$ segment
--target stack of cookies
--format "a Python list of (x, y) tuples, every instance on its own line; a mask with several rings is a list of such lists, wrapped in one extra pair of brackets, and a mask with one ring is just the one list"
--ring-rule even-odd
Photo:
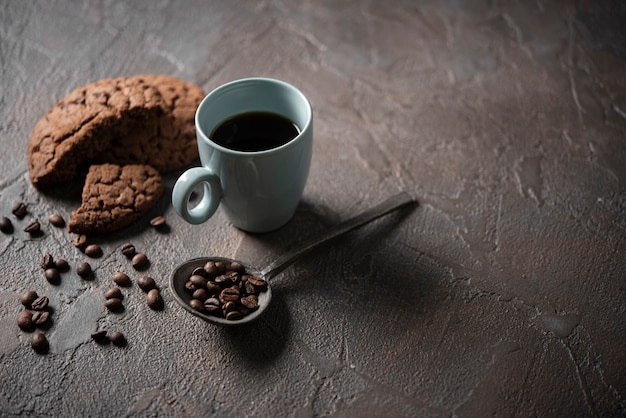
[(55, 105), (35, 126), (28, 145), (27, 156), (31, 183), (42, 191), (59, 184), (80, 179), (87, 170), (81, 206), (74, 214), (69, 224), (69, 232), (88, 235), (112, 232), (128, 226), (147, 212), (160, 198), (165, 188), (160, 174), (185, 168), (198, 157), (194, 120), (195, 111), (205, 94), (198, 86), (171, 76), (159, 75), (143, 75), (102, 80), (76, 89)]

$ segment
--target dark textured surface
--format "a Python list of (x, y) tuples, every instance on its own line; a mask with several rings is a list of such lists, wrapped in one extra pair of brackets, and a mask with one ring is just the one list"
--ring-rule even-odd
[[(212, 1), (1, 1), (0, 6), (1, 97), (0, 102), (0, 215), (10, 217), (16, 231), (0, 235), (0, 415), (69, 416), (491, 416), (623, 416), (626, 400), (626, 63), (624, 59), (624, 8), (620, 2), (562, 1), (387, 1)], [(74, 88), (100, 79), (146, 73), (166, 73), (197, 83), (207, 92), (224, 82), (247, 76), (271, 76), (291, 82), (308, 94), (315, 112), (314, 153), (310, 177), (300, 209), (291, 223), (275, 233), (250, 236), (231, 227), (221, 212), (201, 227), (186, 224), (175, 215), (168, 200), (175, 174), (166, 178), (166, 193), (157, 207), (128, 229), (98, 240), (104, 256), (90, 260), (96, 273), (92, 281), (81, 280), (73, 269), (87, 257), (72, 245), (73, 236), (46, 223), (48, 215), (59, 212), (67, 220), (80, 203), (80, 189), (68, 184), (44, 196), (29, 184), (25, 154), (30, 131), (47, 110)], [(417, 209), (385, 218), (308, 256), (275, 279), (273, 304), (258, 323), (239, 329), (221, 329), (199, 321), (175, 305), (166, 281), (169, 273), (184, 259), (208, 255), (233, 256), (262, 268), (283, 250), (401, 189), (408, 190), (421, 202)], [(48, 355), (37, 355), (16, 323), (20, 294), (29, 288), (50, 297), (54, 324), (44, 331), (51, 345)], [(131, 275), (133, 287), (123, 289), (123, 313), (107, 312), (103, 296), (118, 269)], [(55, 287), (45, 281), (39, 262), (46, 252), (67, 259), (72, 267)], [(150, 311), (135, 280), (149, 273), (163, 289), (164, 311)], [(118, 248), (128, 240), (150, 257), (146, 273), (135, 272)], [(128, 346), (97, 345), (89, 336), (98, 329), (124, 332)], [(150, 216), (165, 214), (169, 228), (159, 232), (148, 227)], [(41, 221), (43, 234), (31, 236), (22, 230), (35, 217)], [(27, 202), (28, 214), (20, 220), (10, 213), (17, 201)]]

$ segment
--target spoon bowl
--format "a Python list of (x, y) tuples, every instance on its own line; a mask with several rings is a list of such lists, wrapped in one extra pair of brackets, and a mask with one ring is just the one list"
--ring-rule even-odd
[[(235, 320), (228, 320), (224, 318), (211, 315), (193, 308), (189, 304), (191, 297), (189, 292), (185, 287), (186, 282), (196, 268), (202, 267), (209, 261), (221, 261), (228, 264), (236, 260), (222, 257), (201, 257), (186, 261), (178, 266), (174, 271), (170, 279), (170, 284), (175, 300), (187, 311), (193, 315), (208, 322), (228, 326), (235, 326), (252, 321), (262, 314), (266, 307), (268, 306), (272, 296), (271, 287), (268, 282), (268, 288), (258, 295), (258, 309), (250, 313), (241, 319)], [(256, 269), (244, 263), (239, 262), (245, 267), (246, 272), (257, 277), (265, 279), (262, 273)]]
[(299, 248), (288, 252), (265, 268), (261, 270), (247, 264), (237, 261), (244, 266), (246, 273), (264, 280), (268, 283), (267, 289), (258, 294), (258, 308), (239, 319), (232, 320), (212, 315), (202, 311), (194, 309), (190, 305), (191, 296), (185, 285), (194, 270), (199, 267), (203, 267), (208, 261), (221, 261), (228, 265), (237, 260), (221, 257), (202, 257), (189, 260), (177, 266), (170, 277), (170, 285), (175, 301), (179, 304), (188, 312), (201, 319), (214, 324), (228, 326), (234, 326), (246, 324), (256, 319), (263, 313), (270, 303), (272, 295), (270, 280), (293, 263), (301, 256), (323, 244), (348, 232), (358, 228), (384, 215), (402, 207), (416, 203), (407, 193), (403, 192), (390, 198), (378, 205), (361, 213), (360, 214), (329, 229), (320, 236), (309, 241)]

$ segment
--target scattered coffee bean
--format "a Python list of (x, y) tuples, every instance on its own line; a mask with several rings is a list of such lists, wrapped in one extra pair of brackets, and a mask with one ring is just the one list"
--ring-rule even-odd
[(156, 289), (157, 287), (155, 280), (152, 277), (148, 276), (142, 276), (144, 277), (140, 277), (137, 281), (138, 286), (145, 292), (148, 292), (153, 289)]
[(32, 290), (28, 290), (22, 294), (20, 298), (20, 302), (27, 308), (31, 309), (31, 304), (39, 297), (36, 291)]
[(24, 232), (26, 232), (32, 235), (39, 233), (41, 230), (39, 220), (35, 219), (29, 223), (24, 229)]
[(74, 238), (73, 243), (73, 244), (76, 248), (83, 249), (87, 246), (87, 236), (85, 235), (78, 235)]
[(116, 346), (121, 347), (125, 346), (127, 343), (127, 341), (125, 337), (122, 333), (118, 331), (115, 331), (110, 334), (109, 338), (112, 343)]
[(69, 268), (69, 263), (64, 259), (59, 259), (54, 262), (55, 266), (58, 271), (63, 272), (67, 271)]
[(47, 270), (47, 269), (55, 267), (55, 263), (52, 255), (48, 253), (46, 253), (43, 257), (41, 262), (40, 265), (43, 270)]
[(22, 202), (17, 202), (12, 208), (12, 212), (16, 217), (21, 219), (25, 216), (27, 212), (27, 208), (26, 204)]
[(146, 299), (146, 302), (149, 307), (154, 310), (162, 310), (164, 306), (164, 303), (160, 293), (158, 289), (153, 289), (148, 292)]
[(14, 230), (13, 225), (10, 219), (6, 217), (2, 216), (4, 217), (0, 217), (0, 231), (6, 234), (11, 234)]
[(65, 221), (61, 215), (57, 214), (53, 214), (48, 217), (48, 219), (49, 223), (56, 227), (57, 227), (61, 228), (65, 226)]
[(131, 258), (136, 254), (136, 250), (134, 245), (130, 243), (125, 243), (127, 244), (122, 245), (121, 250), (122, 254), (128, 258)]
[(132, 257), (132, 261), (131, 262), (133, 267), (137, 270), (145, 270), (149, 265), (149, 261), (146, 255), (142, 253), (137, 253)]
[(27, 310), (24, 310), (18, 315), (17, 320), (18, 327), (22, 330), (28, 332), (32, 331), (35, 327), (35, 325), (33, 321), (33, 313)]
[(101, 330), (95, 332), (91, 334), (91, 338), (96, 342), (99, 344), (108, 344), (109, 340), (107, 336), (107, 331), (105, 330)]
[(166, 221), (165, 217), (161, 216), (156, 216), (158, 217), (155, 217), (150, 220), (150, 224), (153, 228), (158, 229), (162, 228), (166, 225)]
[(44, 275), (47, 281), (51, 284), (55, 284), (59, 282), (60, 278), (60, 274), (56, 268), (49, 268), (45, 270)]
[(31, 346), (36, 352), (40, 354), (44, 354), (48, 352), (49, 348), (49, 343), (47, 339), (43, 333), (37, 332), (32, 336), (31, 341)]
[(87, 246), (86, 246), (84, 250), (85, 255), (92, 258), (96, 258), (101, 257), (103, 253), (101, 247), (97, 244), (91, 244)]
[(31, 304), (31, 308), (32, 310), (41, 311), (46, 310), (49, 304), (49, 298), (45, 296), (41, 296), (34, 300)]
[(107, 309), (113, 312), (119, 312), (123, 311), (124, 308), (121, 299), (117, 298), (111, 298), (106, 300), (105, 304), (104, 304)]
[(105, 299), (109, 299), (116, 298), (121, 300), (123, 299), (123, 295), (120, 289), (116, 287), (115, 287), (108, 289), (104, 294)]
[(92, 277), (93, 273), (93, 271), (91, 265), (87, 262), (82, 262), (77, 266), (76, 271), (76, 272), (81, 278), (86, 279)]
[(32, 315), (32, 320), (35, 325), (41, 327), (45, 326), (48, 322), (50, 318), (50, 312), (48, 311), (34, 311)]
[(122, 272), (116, 272), (113, 276), (112, 280), (118, 285), (124, 287), (128, 287), (132, 284), (130, 279), (128, 275)]

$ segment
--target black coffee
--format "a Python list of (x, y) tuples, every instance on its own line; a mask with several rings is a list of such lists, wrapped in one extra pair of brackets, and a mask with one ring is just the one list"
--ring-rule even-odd
[(278, 147), (283, 145), (295, 138), (299, 133), (298, 127), (290, 120), (280, 115), (269, 112), (249, 112), (234, 116), (224, 121), (214, 129), (210, 136), (211, 140), (224, 147), (234, 150), (246, 152), (253, 152), (266, 150)]

